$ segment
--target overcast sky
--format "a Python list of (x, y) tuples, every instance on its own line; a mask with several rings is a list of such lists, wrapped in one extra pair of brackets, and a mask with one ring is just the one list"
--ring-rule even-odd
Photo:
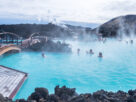
[(44, 21), (42, 20), (49, 21), (55, 20), (59, 22), (64, 20), (67, 21), (76, 21), (85, 22), (102, 23), (106, 22), (106, 21), (111, 19), (114, 17), (122, 15), (131, 14), (136, 14), (136, 0), (0, 0), (0, 18), (7, 18), (24, 19), (28, 19), (26, 20), (33, 19), (37, 19), (40, 21)]

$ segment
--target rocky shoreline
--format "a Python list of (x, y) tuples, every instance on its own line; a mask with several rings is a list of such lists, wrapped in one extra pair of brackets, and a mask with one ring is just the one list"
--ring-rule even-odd
[(102, 90), (100, 90), (91, 94), (91, 93), (80, 94), (76, 93), (76, 89), (74, 88), (68, 88), (65, 86), (62, 87), (56, 86), (54, 90), (54, 94), (49, 94), (48, 90), (45, 88), (35, 88), (35, 92), (34, 92), (29, 96), (27, 100), (23, 99), (17, 99), (16, 101), (10, 100), (12, 99), (4, 98), (1, 94), (0, 97), (0, 102), (136, 102), (136, 90), (129, 90), (128, 92), (124, 92), (119, 90), (120, 91), (113, 93), (115, 92), (109, 92)]

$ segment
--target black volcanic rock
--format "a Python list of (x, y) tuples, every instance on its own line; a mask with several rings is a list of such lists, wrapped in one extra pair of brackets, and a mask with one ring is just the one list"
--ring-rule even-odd
[(60, 102), (60, 100), (58, 96), (53, 94), (52, 94), (48, 97), (48, 101), (46, 102)]
[(71, 52), (71, 49), (69, 45), (70, 44), (62, 43), (60, 41), (56, 42), (56, 43), (50, 40), (46, 42), (44, 47), (45, 51), (52, 52)]
[(45, 88), (35, 88), (35, 92), (36, 92), (40, 94), (42, 98), (47, 99), (47, 98), (49, 94), (48, 90)]
[[(95, 92), (92, 94), (88, 93), (84, 94), (80, 94), (78, 95), (75, 90), (75, 88), (68, 88), (65, 86), (61, 86), (63, 87), (56, 86), (55, 89), (55, 93), (53, 94), (49, 94), (47, 89), (45, 88), (37, 88), (36, 87), (35, 92), (34, 92), (29, 96), (27, 100), (23, 99), (18, 99), (14, 102), (136, 102), (136, 90), (129, 90), (127, 94), (127, 92), (120, 91), (120, 90), (117, 92), (109, 92), (102, 90), (98, 90), (100, 91)], [(13, 101), (7, 98), (4, 98), (1, 94), (0, 97), (0, 102), (13, 102)]]
[(36, 92), (34, 92), (28, 97), (28, 101), (35, 100), (36, 102), (40, 102), (39, 101), (42, 97), (40, 93)]
[(16, 102), (28, 102), (24, 99), (17, 99)]
[(31, 51), (41, 51), (54, 52), (58, 52), (71, 53), (72, 51), (72, 50), (69, 44), (63, 43), (59, 42), (61, 41), (55, 42), (51, 41), (53, 40), (48, 40), (46, 43), (44, 39), (43, 41), (37, 42), (39, 43), (33, 44), (31, 45), (26, 48), (23, 48), (23, 50), (28, 51), (26, 50)]
[(35, 88), (35, 92), (32, 93), (28, 98), (28, 100), (36, 100), (38, 102), (41, 100), (47, 100), (47, 99), (49, 95), (49, 93), (47, 89), (45, 88)]
[(87, 26), (87, 28), (79, 26), (66, 25), (62, 26), (63, 25), (57, 25), (50, 23), (48, 24), (17, 24), (11, 25), (13, 24), (9, 25), (0, 25), (0, 33), (3, 32), (9, 32), (14, 33), (24, 38), (29, 38), (32, 33), (38, 33), (43, 36), (46, 36), (54, 38), (58, 37), (61, 38), (71, 38), (76, 35), (81, 36), (79, 35), (83, 35), (81, 34), (85, 32), (89, 33), (91, 32), (91, 28), (88, 28)]
[(82, 94), (78, 96), (71, 99), (70, 102), (91, 102), (92, 100), (92, 95), (90, 94)]
[(129, 95), (133, 96), (136, 92), (136, 90), (130, 90), (128, 91)]
[(103, 37), (111, 37), (122, 36), (122, 34), (124, 34), (128, 36), (132, 33), (136, 34), (136, 15), (125, 15), (127, 16), (123, 16), (117, 17), (103, 24), (97, 28), (92, 31), (95, 31), (97, 33), (98, 30), (98, 33), (101, 33)]
[(67, 100), (67, 101), (71, 99), (73, 97), (77, 95), (75, 91), (75, 88), (69, 89), (71, 88), (66, 88), (68, 87), (64, 86), (60, 88), (58, 87), (60, 86), (56, 86), (55, 89), (55, 96), (56, 94), (59, 98), (60, 97), (61, 100)]

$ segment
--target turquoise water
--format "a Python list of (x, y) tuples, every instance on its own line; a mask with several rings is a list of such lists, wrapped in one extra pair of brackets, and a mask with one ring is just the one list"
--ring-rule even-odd
[[(0, 65), (2, 65), (6, 66), (26, 72), (29, 74), (28, 78), (23, 85), (17, 94), (15, 98), (15, 99), (20, 98), (27, 98), (34, 90), (34, 88), (39, 87), (44, 87), (48, 88), (49, 92), (52, 93), (54, 92), (54, 87), (57, 85), (61, 85), (59, 86), (65, 85), (72, 88), (76, 88), (77, 92), (80, 93), (93, 92), (102, 89), (104, 89), (108, 91), (113, 91), (122, 90), (126, 91), (130, 89), (136, 89), (136, 44), (127, 44), (124, 42), (113, 41), (109, 41), (104, 44), (99, 42), (90, 43), (68, 42), (72, 44), (73, 52), (72, 54), (60, 53), (49, 53), (45, 52), (46, 56), (46, 58), (42, 57), (40, 52), (23, 52), (15, 54), (4, 56), (0, 58)], [(85, 52), (91, 48), (94, 52), (94, 55), (87, 55)], [(104, 57), (101, 59), (97, 58), (99, 51), (101, 51), (102, 52)], [(79, 56), (75, 53), (77, 48), (81, 48), (81, 52)]]

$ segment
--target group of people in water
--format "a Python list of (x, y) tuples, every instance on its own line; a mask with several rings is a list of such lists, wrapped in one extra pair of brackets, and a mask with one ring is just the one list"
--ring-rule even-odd
[[(93, 55), (94, 53), (92, 49), (90, 49), (89, 52), (87, 50), (86, 53), (87, 54)], [(99, 52), (99, 53), (98, 57), (102, 58), (103, 57), (102, 52)], [(80, 53), (80, 49), (78, 47), (77, 52), (78, 56)], [(41, 54), (44, 59), (46, 57), (43, 51), (42, 54)]]
[[(87, 54), (93, 55), (94, 53), (92, 49), (88, 50), (90, 51), (86, 51), (86, 55)], [(99, 52), (98, 57), (102, 58), (103, 56), (102, 52)], [(78, 47), (77, 52), (78, 56), (80, 53), (80, 49)]]
[[(86, 55), (87, 54), (93, 55), (94, 53), (92, 49), (88, 50), (90, 51), (86, 51)], [(101, 58), (103, 57), (103, 53), (101, 52), (99, 52), (98, 57)], [(132, 44), (135, 42), (132, 40), (128, 41), (126, 41), (127, 45), (129, 42)], [(80, 55), (80, 48), (77, 49), (77, 54)], [(44, 59), (46, 57), (43, 51), (42, 54), (41, 54)], [(106, 38), (104, 39), (101, 40), (100, 38), (100, 41), (106, 42)], [(117, 41), (121, 41), (123, 40), (119, 40)]]
[[(134, 41), (132, 40), (131, 39), (130, 42), (132, 45)], [(126, 41), (126, 42), (128, 45), (129, 41)]]

